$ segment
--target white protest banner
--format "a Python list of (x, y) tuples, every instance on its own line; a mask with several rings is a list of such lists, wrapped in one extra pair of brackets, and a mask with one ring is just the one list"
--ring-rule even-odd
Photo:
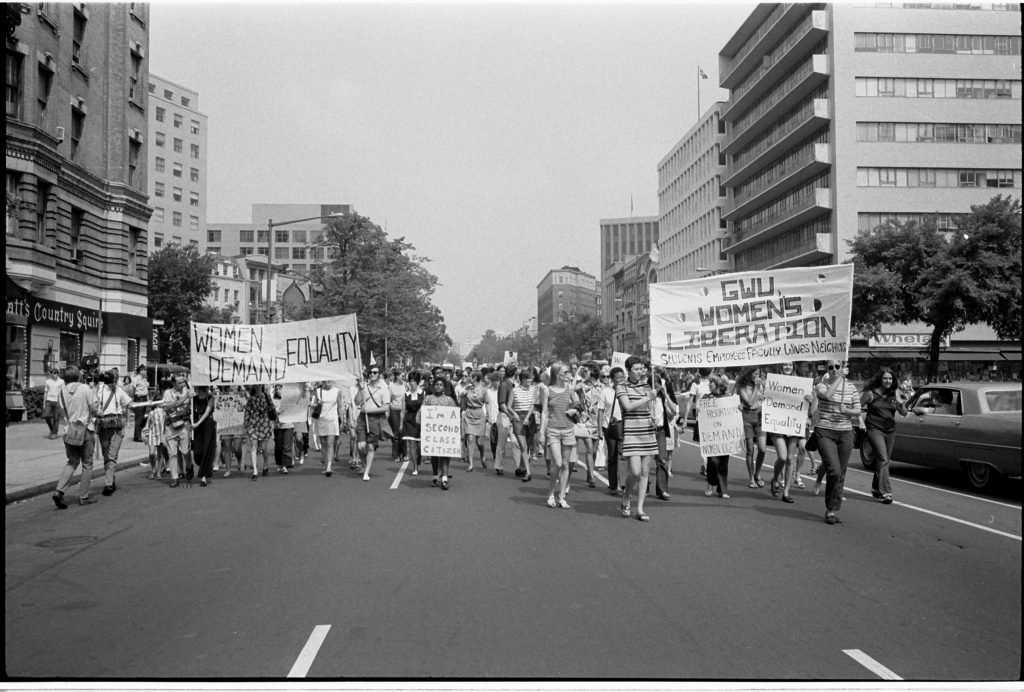
[(211, 385), (218, 386), (335, 380), (341, 383), (351, 383), (360, 371), (359, 341), (355, 314), (275, 324), (191, 324), (191, 384), (196, 385)]
[(733, 395), (725, 397), (709, 397), (701, 399), (698, 411), (698, 419), (700, 442), (700, 453), (703, 458), (744, 453), (744, 431), (739, 396)]
[[(312, 388), (311, 384), (305, 383), (284, 383), (274, 394), (275, 404), (279, 406), (279, 422), (284, 423), (306, 423), (311, 400)], [(280, 393), (280, 400), (276, 397)]]
[(218, 394), (215, 398), (213, 417), (217, 425), (217, 432), (218, 436), (229, 435), (239, 435), (244, 434), (244, 410), (246, 399), (242, 392)]
[(808, 416), (809, 404), (804, 397), (812, 394), (813, 386), (813, 379), (775, 374), (768, 374), (765, 383), (764, 397), (761, 405), (762, 427), (765, 432), (792, 436), (803, 436)]
[(503, 363), (506, 367), (512, 365), (510, 366), (518, 365), (518, 353), (511, 351), (506, 351), (504, 354), (504, 358)]
[(461, 413), (459, 408), (451, 406), (434, 406), (422, 405), (421, 410), (421, 429), (422, 451), (423, 456), (448, 457), (460, 457), (462, 452), (461, 435)]
[(725, 274), (700, 279), (650, 284), (650, 326), (652, 363), (668, 367), (738, 367), (798, 360), (848, 359), (853, 278), (853, 265), (833, 265)]
[(621, 367), (624, 371), (626, 370), (625, 365), (626, 361), (631, 355), (627, 353), (617, 352), (613, 352), (611, 360), (610, 368)]

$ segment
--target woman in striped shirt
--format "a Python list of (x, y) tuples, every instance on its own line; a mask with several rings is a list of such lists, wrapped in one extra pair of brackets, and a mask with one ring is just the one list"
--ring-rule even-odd
[(531, 454), (534, 444), (535, 427), (534, 404), (536, 394), (534, 384), (534, 375), (531, 368), (526, 367), (518, 372), (519, 384), (512, 392), (512, 407), (515, 417), (511, 420), (513, 432), (517, 438), (519, 461), (516, 467), (517, 475), (522, 467), (522, 482), (528, 482), (532, 481)]
[(814, 433), (822, 462), (826, 469), (826, 524), (842, 523), (835, 513), (841, 508), (843, 487), (848, 463), (853, 449), (853, 420), (861, 416), (860, 395), (856, 387), (848, 381), (848, 367), (836, 360), (828, 360), (826, 374), (816, 388), (819, 407), (817, 424)]
[[(568, 384), (565, 366), (559, 361), (550, 366), (551, 383), (544, 398), (540, 428), (540, 435), (545, 440), (555, 472), (550, 478), (549, 489), (548, 506), (569, 509), (569, 505), (564, 498), (568, 487), (570, 470), (576, 459), (576, 443), (572, 420), (578, 412), (579, 406), (575, 393)], [(558, 489), (558, 498), (554, 497)]]
[(627, 382), (615, 386), (615, 394), (624, 418), (624, 434), (621, 446), (621, 455), (628, 465), (624, 496), (620, 508), (623, 517), (630, 517), (630, 501), (633, 488), (637, 487), (637, 519), (645, 522), (650, 520), (643, 509), (651, 462), (658, 451), (657, 439), (650, 406), (657, 396), (660, 385), (653, 388), (647, 384), (647, 367), (639, 357), (631, 356), (626, 361)]

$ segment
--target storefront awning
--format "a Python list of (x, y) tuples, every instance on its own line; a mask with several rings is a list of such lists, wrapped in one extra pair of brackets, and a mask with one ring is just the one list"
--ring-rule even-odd
[(1002, 351), (1001, 355), (1005, 360), (1009, 361), (1020, 362), (1022, 359), (1022, 355), (1020, 351)]
[(927, 356), (918, 350), (914, 349), (890, 350), (870, 349), (870, 356), (876, 359), (893, 360), (914, 360), (927, 358)]
[(939, 361), (998, 361), (1003, 359), (999, 351), (944, 351), (939, 353)]

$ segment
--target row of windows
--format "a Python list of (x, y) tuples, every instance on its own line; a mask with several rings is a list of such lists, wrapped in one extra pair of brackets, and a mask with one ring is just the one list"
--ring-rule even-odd
[[(161, 182), (154, 182), (154, 197), (165, 197), (165, 184)], [(189, 202), (191, 207), (200, 207), (200, 196), (198, 192), (190, 191), (189, 196)], [(172, 199), (176, 202), (181, 202), (183, 198), (183, 192), (182, 188), (176, 186), (172, 188)]]
[[(165, 222), (165, 210), (161, 207), (154, 207), (152, 219), (154, 222), (161, 223)], [(183, 213), (176, 211), (172, 211), (172, 226), (181, 227), (183, 222)], [(194, 215), (189, 215), (189, 229), (192, 231), (199, 231), (199, 217)]]
[(913, 78), (858, 77), (855, 80), (855, 96), (860, 97), (952, 98), (959, 99), (1021, 99), (1021, 80), (947, 79)]
[[(165, 133), (156, 130), (155, 135), (155, 144), (159, 147), (165, 147), (166, 137)], [(190, 146), (190, 153), (192, 159), (200, 159), (200, 148), (198, 144), (192, 143)], [(177, 153), (182, 153), (183, 149), (183, 140), (179, 138), (173, 138), (173, 151)]]
[(1021, 37), (1004, 35), (907, 34), (889, 33), (866, 33), (856, 32), (855, 37), (855, 51), (863, 52), (911, 53), (980, 54), (1021, 55)]
[(857, 167), (857, 186), (861, 187), (960, 188), (966, 187), (1021, 188), (1021, 171), (1008, 169), (966, 169), (920, 168), (866, 167)]
[(801, 208), (805, 207), (816, 199), (816, 189), (830, 187), (830, 173), (824, 173), (804, 185), (760, 208), (751, 214), (735, 222), (734, 229), (740, 237), (758, 232), (767, 226)]
[[(158, 172), (165, 172), (166, 168), (166, 160), (161, 157), (155, 157), (155, 170)], [(181, 163), (173, 162), (172, 173), (174, 177), (183, 177), (183, 167)], [(193, 167), (190, 170), (190, 180), (193, 182), (200, 182), (200, 169)]]
[[(165, 122), (166, 116), (166, 109), (162, 107), (156, 107), (156, 121), (161, 122)], [(190, 119), (190, 132), (193, 134), (199, 134), (200, 130), (200, 121), (194, 119)], [(175, 113), (173, 116), (173, 128), (181, 128), (183, 124), (183, 115)]]
[(796, 170), (803, 167), (813, 159), (816, 143), (827, 143), (829, 139), (827, 129), (823, 129), (813, 137), (796, 146), (784, 158), (775, 161), (734, 189), (734, 201), (738, 202), (758, 191), (791, 174)]
[(832, 229), (829, 215), (824, 215), (740, 252), (735, 255), (735, 270), (740, 271), (768, 267), (810, 251), (817, 247), (816, 238), (818, 234), (830, 234)]
[(853, 4), (857, 7), (903, 9), (929, 9), (952, 10), (975, 10), (1020, 12), (1019, 4), (1013, 3), (983, 3), (921, 2), (895, 0), (890, 2), (857, 2)]
[(871, 230), (889, 223), (897, 223), (904, 224), (913, 222), (920, 226), (933, 224), (938, 230), (956, 230), (965, 214), (945, 213), (879, 212), (864, 212), (858, 214), (858, 231)]
[(812, 94), (795, 105), (780, 117), (751, 142), (731, 156), (731, 162), (730, 173), (736, 171), (761, 155), (794, 130), (808, 121), (815, 113), (815, 99), (828, 99), (829, 92), (827, 84), (819, 88)]
[(814, 55), (826, 53), (827, 47), (827, 40), (823, 40), (811, 50), (812, 55), (805, 61), (791, 68), (781, 79), (773, 85), (771, 91), (753, 105), (734, 122), (731, 130), (734, 134), (742, 132), (759, 119), (794, 89), (796, 85), (808, 78), (814, 71)]
[(1021, 124), (1007, 124), (1003, 125), (985, 124), (912, 123), (878, 122), (857, 122), (857, 140), (863, 142), (933, 142), (989, 144), (1021, 143)]
[[(162, 93), (165, 100), (173, 100), (174, 96), (174, 92), (165, 88)], [(180, 104), (185, 107), (190, 107), (190, 98), (185, 96), (180, 96)], [(152, 94), (156, 93), (156, 86), (151, 83), (148, 86), (148, 91)]]

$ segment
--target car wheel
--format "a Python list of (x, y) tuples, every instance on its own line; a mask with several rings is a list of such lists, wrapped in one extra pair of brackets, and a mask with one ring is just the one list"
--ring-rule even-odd
[(871, 444), (864, 440), (859, 450), (863, 468), (868, 471), (874, 471), (876, 463), (875, 453)]
[(983, 490), (993, 485), (999, 476), (999, 473), (990, 466), (986, 464), (978, 462), (967, 462), (965, 466), (965, 471), (968, 481), (973, 488), (977, 490)]

